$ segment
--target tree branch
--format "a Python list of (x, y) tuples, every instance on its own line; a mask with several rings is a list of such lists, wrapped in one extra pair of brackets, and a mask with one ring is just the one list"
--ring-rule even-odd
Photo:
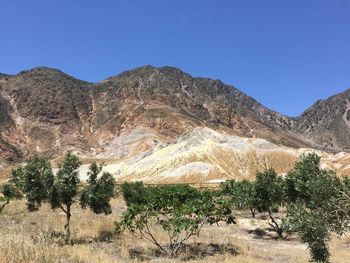
[(5, 206), (9, 204), (10, 202), (8, 199), (5, 203), (0, 206), (0, 213), (1, 215), (2, 211), (5, 207)]

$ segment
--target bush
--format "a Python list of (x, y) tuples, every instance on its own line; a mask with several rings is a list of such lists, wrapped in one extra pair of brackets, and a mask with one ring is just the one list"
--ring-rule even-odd
[(9, 204), (11, 200), (15, 199), (19, 199), (22, 198), (22, 195), (18, 188), (14, 185), (10, 183), (3, 184), (5, 185), (0, 186), (0, 202), (4, 202), (2, 203), (0, 203), (0, 214), (1, 214), (4, 208)]
[(126, 182), (121, 185), (121, 191), (124, 199), (128, 206), (132, 204), (140, 204), (145, 202), (146, 200), (147, 191), (142, 181), (137, 181), (139, 182)]
[[(146, 193), (142, 201), (138, 199), (134, 203), (129, 200), (127, 210), (123, 215), (121, 222), (116, 222), (116, 229), (118, 233), (128, 229), (134, 235), (146, 239), (171, 256), (175, 256), (186, 240), (193, 236), (199, 236), (201, 230), (204, 224), (212, 224), (224, 221), (227, 223), (235, 223), (229, 204), (226, 200), (218, 197), (211, 191), (200, 191), (187, 185), (169, 185), (163, 186), (144, 188), (140, 190)], [(160, 225), (163, 230), (167, 233), (169, 244), (161, 244), (155, 234), (152, 225)]]
[(231, 201), (232, 206), (239, 210), (248, 209), (250, 210), (253, 218), (255, 217), (256, 211), (255, 207), (254, 206), (254, 195), (255, 197), (254, 188), (254, 183), (250, 182), (247, 180), (238, 181), (232, 180), (228, 180), (225, 182), (220, 184), (221, 194), (226, 195), (230, 198), (230, 203)]

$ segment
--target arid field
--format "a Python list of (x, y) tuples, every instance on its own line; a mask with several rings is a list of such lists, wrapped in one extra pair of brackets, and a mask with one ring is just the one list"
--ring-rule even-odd
[[(264, 214), (259, 214), (254, 220), (248, 212), (235, 212), (237, 219), (237, 225), (206, 226), (199, 237), (189, 239), (186, 246), (177, 258), (169, 258), (160, 252), (150, 243), (145, 240), (138, 239), (126, 232), (119, 236), (114, 233), (114, 221), (118, 219), (126, 208), (124, 201), (120, 196), (112, 201), (113, 213), (107, 216), (103, 215), (97, 215), (87, 210), (83, 210), (77, 205), (73, 210), (72, 221), (73, 245), (64, 245), (63, 230), (65, 215), (58, 210), (53, 211), (45, 204), (43, 208), (36, 212), (28, 213), (23, 200), (11, 202), (3, 211), (0, 222), (0, 262), (12, 263), (27, 262), (87, 262), (179, 262), (183, 261), (196, 262), (235, 262), (244, 263), (267, 262), (284, 263), (291, 262), (296, 263), (309, 261), (309, 254), (307, 247), (299, 242), (296, 236), (291, 236), (283, 240), (276, 239), (274, 233), (269, 231), (267, 221), (263, 219)], [(340, 238), (334, 237), (330, 243), (330, 250), (332, 254), (331, 262), (338, 263), (349, 262), (350, 252), (350, 236)], [(162, 235), (161, 230), (156, 233)]]

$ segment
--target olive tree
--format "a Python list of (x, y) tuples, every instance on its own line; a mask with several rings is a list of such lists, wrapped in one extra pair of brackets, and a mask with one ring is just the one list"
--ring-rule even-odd
[(11, 200), (23, 198), (21, 193), (17, 187), (10, 183), (6, 183), (6, 184), (0, 186), (0, 214), (1, 214), (4, 208), (9, 204)]
[[(165, 186), (149, 187), (141, 190), (146, 193), (144, 200), (137, 199), (133, 202), (129, 199), (127, 210), (123, 215), (122, 220), (116, 223), (116, 231), (121, 232), (128, 229), (133, 235), (148, 240), (170, 256), (175, 256), (186, 240), (193, 236), (198, 236), (204, 224), (212, 224), (224, 221), (227, 223), (235, 223), (234, 218), (228, 202), (214, 194), (212, 191), (201, 191), (187, 185), (167, 185)], [(168, 237), (168, 244), (162, 244), (156, 234), (155, 228), (158, 224)], [(141, 185), (135, 185), (138, 189)]]

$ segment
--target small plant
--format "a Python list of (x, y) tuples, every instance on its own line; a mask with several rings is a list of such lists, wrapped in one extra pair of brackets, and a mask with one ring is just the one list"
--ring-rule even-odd
[[(216, 196), (212, 191), (200, 191), (187, 185), (170, 185), (145, 188), (141, 189), (145, 194), (142, 202), (137, 198), (134, 203), (129, 199), (127, 211), (124, 213), (121, 221), (115, 223), (117, 232), (128, 230), (134, 235), (148, 240), (170, 256), (175, 256), (186, 240), (193, 236), (199, 236), (201, 230), (204, 224), (214, 224), (224, 220), (227, 223), (235, 223), (228, 201)], [(154, 231), (153, 225), (160, 225), (163, 230), (167, 233), (169, 244), (161, 244)], [(127, 186), (132, 188), (134, 186), (140, 188), (139, 183)]]

